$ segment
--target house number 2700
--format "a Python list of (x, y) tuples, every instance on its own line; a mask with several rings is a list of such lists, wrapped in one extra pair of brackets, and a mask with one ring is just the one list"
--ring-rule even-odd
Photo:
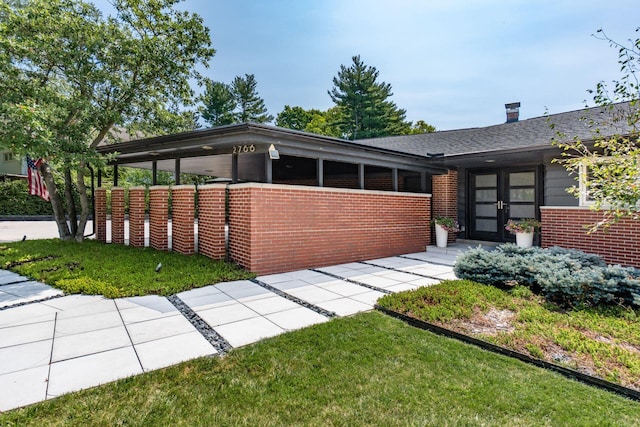
[(251, 153), (255, 152), (256, 148), (254, 144), (249, 144), (251, 145), (241, 145), (233, 146), (233, 150), (232, 153), (235, 154), (247, 153)]

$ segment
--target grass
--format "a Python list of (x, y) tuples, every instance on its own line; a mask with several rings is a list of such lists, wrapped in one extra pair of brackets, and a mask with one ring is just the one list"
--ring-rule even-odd
[(535, 367), (412, 327), (377, 312), (369, 312), (349, 318), (343, 318), (286, 334), (235, 350), (223, 358), (203, 358), (5, 413), (0, 415), (0, 426), (121, 425), (218, 425), (225, 426), (248, 425), (376, 425), (395, 426), (418, 425), (549, 426), (566, 425), (633, 426), (640, 424), (640, 404)]
[[(57, 239), (0, 244), (0, 268), (8, 269), (58, 288), (68, 293), (99, 294), (109, 298), (152, 294), (169, 295), (186, 290), (220, 282), (249, 278), (254, 276), (233, 264), (213, 260), (200, 255), (186, 256), (178, 253), (158, 251), (151, 248), (136, 248), (120, 245), (110, 245), (91, 240), (87, 240), (81, 243), (61, 241)], [(156, 265), (162, 264), (160, 271), (156, 272)]]
[[(467, 281), (460, 280), (444, 282), (435, 286), (383, 297), (379, 302), (381, 306), (419, 319), (438, 324), (529, 355), (585, 372), (640, 391), (640, 311), (622, 307), (588, 308), (562, 310), (521, 286), (508, 291)], [(482, 328), (488, 326), (487, 314), (491, 309), (504, 310), (513, 315), (509, 322), (513, 330)]]

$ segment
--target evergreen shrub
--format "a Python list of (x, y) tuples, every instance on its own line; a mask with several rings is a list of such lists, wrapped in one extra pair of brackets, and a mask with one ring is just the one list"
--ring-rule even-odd
[(39, 197), (31, 195), (28, 192), (26, 180), (15, 180), (13, 181), (0, 182), (0, 215), (52, 215), (52, 210), (50, 202), (45, 201)]
[(527, 286), (534, 292), (544, 295), (547, 299), (564, 307), (618, 304), (634, 307), (640, 307), (640, 270), (629, 267), (609, 266), (597, 255), (588, 254), (581, 251), (556, 247), (544, 249), (538, 247), (528, 248), (520, 248), (515, 245), (507, 244), (499, 247), (492, 251), (486, 251), (480, 248), (472, 249), (459, 257), (454, 268), (456, 275), (460, 278), (500, 287), (509, 287), (517, 285)]

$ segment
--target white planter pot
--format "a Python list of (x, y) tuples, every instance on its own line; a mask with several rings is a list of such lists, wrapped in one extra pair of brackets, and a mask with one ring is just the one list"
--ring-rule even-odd
[(518, 247), (527, 248), (528, 248), (532, 247), (534, 234), (533, 232), (526, 233), (522, 232), (523, 233), (516, 233), (516, 243)]
[(440, 225), (436, 224), (435, 226), (436, 236), (436, 246), (442, 248), (446, 248), (447, 246), (448, 235), (448, 231), (443, 227)]

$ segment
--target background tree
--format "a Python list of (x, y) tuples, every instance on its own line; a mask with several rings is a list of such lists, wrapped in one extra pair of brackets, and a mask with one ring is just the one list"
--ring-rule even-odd
[(392, 96), (391, 85), (384, 82), (377, 82), (379, 73), (375, 67), (365, 65), (359, 56), (354, 56), (352, 65), (348, 67), (341, 65), (337, 77), (333, 78), (333, 88), (328, 92), (333, 102), (340, 107), (341, 116), (337, 124), (342, 133), (342, 136), (348, 139), (358, 139), (405, 134), (409, 132), (410, 124), (405, 121), (406, 111), (397, 107), (394, 102), (387, 100)]
[[(111, 131), (115, 125), (158, 133), (170, 133), (193, 126), (192, 115), (181, 110), (192, 103), (192, 92), (188, 80), (199, 77), (194, 70), (197, 64), (206, 64), (213, 55), (208, 31), (199, 16), (174, 9), (179, 0), (113, 0), (115, 15), (105, 19), (92, 4), (76, 0), (27, 0), (0, 4), (0, 143), (17, 154), (46, 160), (40, 168), (50, 193), (52, 208), (61, 239), (81, 241), (89, 212), (89, 206), (84, 179), (89, 164), (100, 165), (104, 160), (94, 150), (106, 138), (118, 139)], [(60, 193), (53, 178), (56, 171), (64, 178), (64, 190), (70, 227), (65, 220), (65, 213)], [(80, 196), (80, 217), (76, 222), (76, 206), (72, 196), (74, 184)]]
[(304, 130), (305, 132), (339, 138), (342, 138), (342, 131), (336, 123), (339, 123), (343, 114), (340, 107), (336, 106), (322, 112), (323, 111), (313, 114), (310, 122), (306, 126)]
[(285, 105), (284, 109), (276, 117), (275, 124), (277, 126), (302, 131), (304, 131), (306, 127), (311, 121), (315, 115), (320, 115), (324, 114), (320, 110), (314, 109), (306, 110), (298, 106), (290, 107), (289, 105)]
[(410, 128), (408, 133), (411, 134), (416, 134), (431, 133), (436, 131), (435, 127), (427, 123), (423, 120), (419, 120), (414, 124), (412, 124)]
[[(602, 212), (602, 220), (596, 224), (590, 224), (592, 231), (602, 228), (606, 228), (627, 216), (640, 221), (640, 78), (640, 38), (630, 39), (627, 46), (617, 43), (611, 39), (600, 29), (596, 37), (607, 42), (618, 51), (618, 61), (622, 75), (619, 80), (614, 80), (612, 88), (604, 82), (598, 83), (595, 90), (591, 91), (595, 103), (609, 113), (597, 119), (585, 119), (587, 125), (592, 128), (593, 142), (570, 138), (559, 132), (556, 145), (563, 149), (563, 157), (560, 161), (568, 171), (583, 179), (582, 185), (594, 203), (593, 208)], [(568, 189), (571, 194), (580, 196), (580, 185)], [(608, 129), (620, 129), (612, 136)], [(589, 173), (580, 174), (581, 169)], [(619, 104), (625, 100), (629, 103)]]
[(200, 98), (203, 104), (199, 111), (202, 118), (207, 124), (213, 127), (235, 123), (235, 118), (234, 111), (237, 107), (237, 103), (232, 93), (230, 88), (227, 84), (206, 79), (205, 82), (205, 89), (204, 93)]
[(257, 92), (257, 83), (253, 74), (245, 74), (245, 76), (236, 76), (231, 84), (212, 81), (208, 79), (205, 82), (205, 93), (198, 98), (203, 104), (199, 109), (200, 115), (207, 124), (214, 127), (229, 124), (250, 122), (265, 123), (273, 121), (273, 116), (269, 114), (263, 100)]
[(231, 91), (237, 104), (236, 121), (240, 123), (249, 122), (265, 123), (273, 121), (273, 116), (269, 114), (262, 98), (258, 96), (257, 87), (257, 83), (253, 74), (245, 74), (246, 77), (236, 76), (231, 84)]

